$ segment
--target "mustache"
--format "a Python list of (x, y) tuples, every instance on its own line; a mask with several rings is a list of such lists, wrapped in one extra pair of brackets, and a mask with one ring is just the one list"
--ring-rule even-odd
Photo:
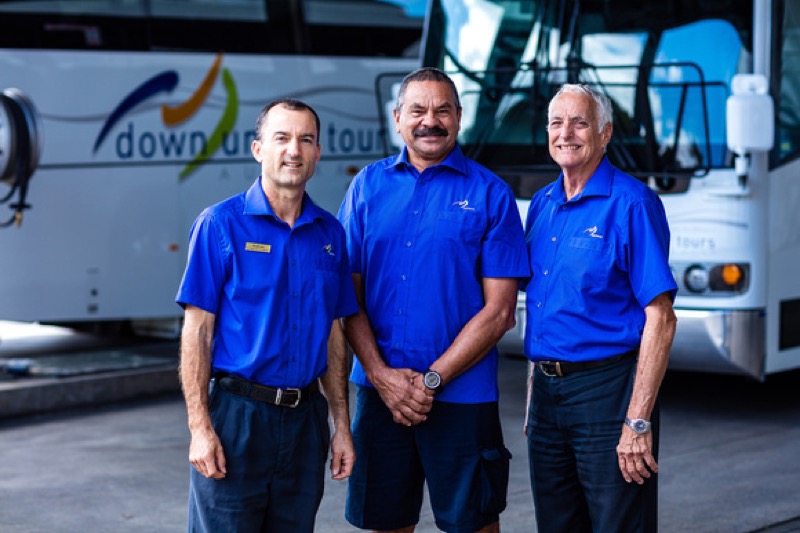
[(413, 132), (414, 137), (433, 136), (441, 136), (445, 137), (448, 135), (448, 131), (443, 128), (434, 126), (429, 128), (427, 127), (419, 128)]

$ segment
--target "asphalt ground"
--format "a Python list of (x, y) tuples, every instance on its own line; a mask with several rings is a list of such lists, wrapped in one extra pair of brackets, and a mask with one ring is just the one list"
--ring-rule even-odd
[[(170, 532), (186, 530), (188, 429), (174, 367), (109, 371), (86, 376), (20, 378), (0, 380), (0, 407), (18, 392), (8, 393), (11, 384), (32, 399), (45, 395), (58, 404), (41, 412), (0, 417), (0, 532)], [(668, 372), (662, 391), (662, 425), (659, 524), (661, 532), (762, 532), (779, 533), (800, 532), (800, 412), (800, 372), (781, 374), (761, 384), (738, 377)], [(501, 529), (507, 532), (535, 532), (525, 439), (522, 434), (524, 410), (526, 362), (518, 358), (500, 358), (500, 407), (506, 443), (513, 456), (507, 509), (501, 516)], [(346, 483), (329, 480), (317, 520), (317, 532), (354, 532), (343, 518)], [(174, 358), (177, 351), (174, 342), (124, 347), (134, 355)], [(425, 504), (417, 531), (436, 531), (430, 510)], [(171, 375), (173, 380), (155, 390), (140, 385), (148, 381), (148, 376)], [(75, 389), (95, 389), (95, 399), (84, 394), (75, 399)], [(83, 339), (69, 350), (88, 350), (90, 341)], [(0, 358), (7, 354), (14, 342), (0, 344)], [(26, 355), (36, 357), (35, 350), (26, 348)], [(97, 389), (95, 381), (106, 382)]]

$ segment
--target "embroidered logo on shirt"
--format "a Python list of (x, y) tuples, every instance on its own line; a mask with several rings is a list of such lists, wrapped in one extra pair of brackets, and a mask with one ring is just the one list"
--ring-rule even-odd
[(466, 210), (475, 210), (475, 208), (473, 207), (469, 207), (469, 201), (465, 199), (466, 200), (452, 202), (452, 205), (456, 205), (460, 207), (461, 209)]
[(323, 247), (323, 251), (327, 254), (331, 256), (335, 256), (336, 255), (334, 251), (333, 252), (332, 244), (328, 244)]
[(597, 226), (593, 226), (582, 231), (582, 233), (586, 234), (590, 237), (603, 239), (603, 235), (602, 234), (598, 234), (596, 233), (598, 229)]
[(271, 253), (271, 244), (266, 244), (251, 242), (246, 242), (245, 249), (247, 251), (252, 251), (266, 253)]

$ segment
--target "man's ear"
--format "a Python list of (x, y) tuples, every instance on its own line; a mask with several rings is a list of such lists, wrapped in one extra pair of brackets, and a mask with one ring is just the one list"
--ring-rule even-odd
[(260, 163), (262, 162), (261, 151), (262, 146), (260, 141), (254, 139), (251, 144), (251, 152), (255, 160)]

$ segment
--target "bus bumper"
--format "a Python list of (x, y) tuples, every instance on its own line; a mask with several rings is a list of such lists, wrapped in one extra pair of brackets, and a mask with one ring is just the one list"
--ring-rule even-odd
[[(696, 310), (676, 308), (675, 312), (678, 319), (676, 332), (670, 355), (669, 369), (745, 375), (761, 380), (764, 376), (765, 356), (765, 314), (763, 310)], [(516, 324), (499, 340), (498, 349), (502, 354), (523, 356), (526, 317), (525, 306), (525, 295), (521, 294), (518, 300), (516, 311)]]
[(732, 374), (745, 374), (760, 380), (763, 379), (765, 358), (765, 314), (763, 310), (693, 310), (676, 308), (675, 312), (678, 319), (676, 332), (670, 356), (669, 369)]

